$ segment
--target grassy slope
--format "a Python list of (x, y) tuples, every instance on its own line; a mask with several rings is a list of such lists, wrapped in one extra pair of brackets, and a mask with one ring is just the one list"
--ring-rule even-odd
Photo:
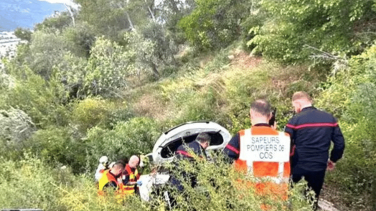
[(182, 69), (171, 77), (167, 77), (159, 81), (142, 85), (127, 93), (127, 98), (137, 115), (151, 117), (168, 126), (187, 121), (207, 119), (221, 123), (234, 133), (241, 128), (249, 126), (248, 115), (249, 104), (256, 98), (268, 98), (278, 109), (279, 125), (281, 129), (292, 114), (292, 109), (290, 100), (291, 96), (295, 91), (304, 90), (314, 95), (318, 93), (317, 89), (323, 77), (315, 71), (310, 71), (304, 66), (288, 66), (284, 67), (257, 57), (249, 56), (246, 52), (239, 50), (233, 50), (214, 57), (209, 56), (201, 61), (199, 66), (193, 70)]
[[(315, 96), (320, 95), (319, 86), (326, 78), (325, 73), (309, 69), (305, 66), (282, 66), (258, 57), (253, 57), (240, 50), (232, 50), (230, 51), (222, 52), (216, 57), (208, 56), (200, 61), (198, 66), (192, 70), (181, 70), (173, 75), (156, 82), (145, 84), (128, 93), (127, 98), (137, 115), (150, 117), (155, 119), (166, 128), (188, 121), (199, 120), (210, 120), (215, 121), (227, 128), (233, 135), (239, 130), (250, 126), (248, 110), (252, 100), (259, 98), (268, 98), (278, 110), (277, 117), (278, 127), (281, 131), (293, 114), (290, 100), (293, 93), (297, 91), (304, 90)], [(326, 184), (323, 190), (323, 198), (333, 201), (335, 205), (343, 210), (347, 210), (340, 201), (339, 197), (332, 198), (331, 194), (335, 191), (331, 184)]]

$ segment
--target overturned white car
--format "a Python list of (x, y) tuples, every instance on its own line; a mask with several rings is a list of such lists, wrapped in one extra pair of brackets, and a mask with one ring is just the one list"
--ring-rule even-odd
[[(195, 140), (198, 134), (203, 132), (207, 133), (211, 136), (211, 140), (210, 145), (206, 150), (210, 155), (210, 151), (215, 150), (222, 150), (227, 144), (231, 138), (229, 131), (220, 125), (214, 122), (190, 122), (177, 126), (162, 134), (159, 138), (154, 146), (152, 153), (148, 154), (147, 156), (151, 162), (155, 165), (162, 165), (173, 160), (174, 154), (178, 147), (184, 143), (189, 143)], [(149, 201), (153, 185), (160, 185), (166, 183), (169, 179), (169, 175), (162, 172), (158, 172), (157, 174), (151, 175), (142, 175), (140, 178), (143, 184), (139, 189), (141, 198), (146, 201)]]

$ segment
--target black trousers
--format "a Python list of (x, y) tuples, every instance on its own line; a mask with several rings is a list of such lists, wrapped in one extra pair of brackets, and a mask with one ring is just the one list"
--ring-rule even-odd
[(298, 168), (294, 168), (296, 169), (293, 169), (292, 179), (294, 183), (296, 183), (300, 181), (304, 177), (308, 184), (308, 187), (314, 191), (315, 193), (316, 200), (314, 208), (316, 211), (317, 207), (318, 199), (323, 185), (326, 171), (326, 169), (321, 171), (309, 171), (302, 169)]

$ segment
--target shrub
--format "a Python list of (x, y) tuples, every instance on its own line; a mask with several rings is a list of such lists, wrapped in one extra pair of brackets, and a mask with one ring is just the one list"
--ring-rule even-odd
[(8, 142), (20, 143), (24, 141), (35, 132), (36, 129), (34, 124), (31, 120), (31, 119), (26, 113), (21, 110), (20, 110), (12, 108), (8, 111), (4, 110), (0, 110), (0, 139), (6, 140)]
[(12, 108), (8, 111), (4, 110), (0, 110), (0, 139), (2, 147), (0, 150), (2, 156), (12, 157), (12, 158), (16, 159), (23, 154), (23, 150), (29, 145), (28, 140), (31, 135), (36, 131), (36, 127), (29, 116), (21, 110)]
[(88, 131), (87, 143), (89, 155), (88, 159), (91, 165), (89, 166), (93, 167), (92, 171), (94, 171), (99, 158), (104, 155), (108, 156), (111, 161), (116, 161), (120, 158), (129, 158), (131, 155), (136, 154), (148, 153), (152, 151), (153, 146), (160, 134), (160, 130), (158, 124), (154, 121), (152, 119), (140, 117), (135, 117), (126, 122), (118, 122), (112, 130), (95, 127)]
[(197, 0), (195, 8), (190, 15), (183, 17), (178, 24), (183, 30), (187, 39), (196, 47), (200, 50), (205, 50), (218, 49), (229, 44), (238, 38), (241, 33), (241, 27), (240, 22), (246, 18), (249, 14), (249, 9), (252, 4), (246, 0), (239, 1), (223, 0)]
[[(185, 190), (179, 192), (175, 186), (170, 184), (164, 187), (160, 191), (168, 190), (174, 210), (260, 210), (263, 205), (267, 205), (271, 210), (311, 210), (310, 204), (300, 192), (306, 187), (304, 184), (298, 184), (295, 188), (291, 190), (289, 201), (282, 200), (283, 197), (274, 193), (261, 195), (253, 188), (254, 180), (251, 176), (234, 171), (233, 166), (226, 163), (221, 155), (213, 157), (213, 161), (207, 162), (197, 157), (195, 163), (187, 161), (177, 161), (169, 166), (171, 173), (176, 179), (180, 181)], [(196, 178), (197, 185), (193, 187), (189, 178), (183, 176), (182, 172), (188, 175), (191, 175)], [(153, 205), (157, 207), (163, 199), (160, 196), (152, 198), (154, 201)]]
[(68, 169), (63, 170), (51, 168), (50, 166), (40, 160), (26, 156), (26, 160), (14, 161), (6, 160), (2, 158), (0, 164), (0, 193), (0, 209), (18, 208), (17, 209), (37, 208), (45, 210), (67, 210), (67, 208), (59, 202), (60, 195), (57, 188), (58, 186), (63, 187), (68, 185), (74, 181)]
[(75, 173), (88, 171), (86, 163), (87, 150), (87, 146), (84, 141), (80, 140), (79, 137), (75, 137), (74, 134), (70, 128), (62, 128), (52, 127), (42, 130), (38, 130), (31, 138), (29, 146), (33, 153), (39, 156), (46, 162), (52, 165), (60, 164), (65, 165), (70, 165)]
[(12, 107), (20, 109), (30, 116), (32, 120), (36, 125), (38, 127), (45, 127), (50, 124), (63, 126), (67, 124), (69, 107), (64, 105), (67, 94), (59, 79), (51, 76), (50, 80), (48, 82), (40, 76), (32, 72), (30, 68), (26, 66), (19, 67), (9, 64), (7, 67), (11, 75), (15, 77), (15, 85), (7, 89), (1, 93), (3, 105), (0, 105), (3, 109), (8, 109)]
[[(334, 173), (329, 175), (329, 181), (344, 193), (345, 202), (353, 209), (364, 209), (375, 210), (376, 198), (374, 194), (376, 189), (374, 179), (376, 174), (375, 170), (376, 150), (375, 129), (374, 122), (376, 121), (375, 110), (375, 101), (376, 97), (373, 91), (376, 83), (376, 74), (374, 68), (376, 61), (376, 47), (373, 46), (361, 55), (353, 57), (349, 62), (350, 66), (346, 71), (340, 72), (331, 78), (328, 83), (328, 87), (323, 91), (317, 103), (325, 109), (335, 113), (340, 119), (340, 125), (345, 136), (346, 146), (345, 152), (343, 160), (338, 163), (338, 170)], [(361, 202), (357, 198), (362, 198)]]
[[(323, 53), (323, 51), (335, 54), (345, 55), (354, 54), (364, 50), (365, 46), (373, 44), (369, 42), (375, 36), (366, 32), (374, 27), (368, 22), (373, 22), (375, 12), (373, 9), (374, 1), (354, 0), (355, 1), (342, 0), (318, 1), (302, 0), (304, 1), (295, 0), (280, 1), (268, 0), (260, 1), (261, 11), (267, 11), (268, 17), (261, 26), (252, 27), (251, 32), (257, 35), (247, 44), (252, 45), (256, 45), (255, 52), (262, 52), (264, 56), (286, 62), (292, 63), (306, 61), (312, 54), (317, 59), (328, 59), (333, 61), (328, 54)], [(310, 47), (317, 48), (313, 51)], [(260, 14), (253, 14), (256, 16)]]
[[(163, 194), (152, 195), (152, 200), (149, 202), (145, 202), (136, 197), (126, 197), (122, 203), (115, 199), (112, 192), (108, 192), (104, 198), (97, 195), (97, 189), (92, 179), (84, 175), (73, 175), (68, 168), (63, 167), (59, 168), (55, 168), (47, 164), (40, 160), (25, 155), (25, 159), (17, 162), (2, 159), (0, 163), (0, 190), (2, 193), (0, 196), (0, 209), (13, 208), (37, 208), (45, 210), (70, 210), (74, 211), (89, 210), (162, 210), (168, 207)], [(239, 180), (246, 182), (253, 180), (250, 177), (234, 172), (232, 167), (218, 158), (215, 162), (207, 163), (199, 161), (194, 169), (191, 163), (183, 162), (176, 166), (172, 170), (175, 174), (179, 174), (183, 170), (187, 172), (195, 171), (198, 175), (198, 186), (193, 188), (188, 184), (183, 182), (185, 189), (184, 193), (176, 192), (172, 186), (168, 184), (159, 190), (168, 190), (170, 195), (177, 200), (177, 205), (173, 210), (224, 210), (228, 209), (237, 210), (259, 210), (261, 204), (269, 204), (272, 210), (311, 210), (310, 204), (300, 192), (306, 187), (304, 184), (298, 184), (290, 193), (290, 197), (288, 201), (281, 200), (274, 194), (261, 196), (257, 195), (252, 188), (243, 188), (243, 183), (239, 183)]]
[(125, 76), (129, 75), (128, 70), (129, 69), (131, 56), (134, 55), (130, 52), (124, 51), (123, 47), (114, 42), (111, 41), (104, 38), (98, 38), (95, 43), (91, 50), (90, 58), (89, 58), (83, 85), (84, 94), (85, 93), (88, 95), (101, 95), (105, 97), (118, 97), (118, 91), (126, 86)]
[(115, 104), (100, 98), (87, 98), (81, 101), (80, 101), (75, 105), (73, 109), (71, 118), (73, 123), (76, 124), (79, 129), (82, 133), (86, 133), (87, 130), (95, 126), (99, 126), (104, 125), (107, 119), (110, 115), (112, 110), (115, 110)]

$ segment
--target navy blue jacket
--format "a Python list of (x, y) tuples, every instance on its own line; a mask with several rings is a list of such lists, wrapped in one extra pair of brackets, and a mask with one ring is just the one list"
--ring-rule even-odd
[[(175, 152), (176, 156), (179, 160), (188, 160), (192, 162), (193, 163), (195, 162), (193, 153), (197, 156), (201, 157), (205, 159), (207, 158), (205, 151), (205, 149), (196, 141), (194, 141), (186, 145), (184, 145), (184, 144), (178, 147), (177, 151)], [(182, 169), (180, 173), (183, 177), (185, 181), (191, 184), (191, 187), (195, 187), (197, 184), (197, 174), (193, 173), (188, 173)], [(172, 174), (171, 175), (170, 180), (171, 184), (177, 188), (181, 193), (184, 189), (184, 188), (181, 181), (180, 180), (176, 175)], [(179, 168), (179, 163), (175, 163), (176, 167), (174, 168)], [(175, 172), (173, 173), (177, 173), (179, 172)]]
[(331, 142), (335, 143), (330, 155), (330, 160), (334, 162), (338, 161), (342, 157), (345, 145), (343, 136), (336, 119), (330, 114), (323, 111), (318, 110), (314, 107), (308, 107), (303, 109), (300, 113), (291, 118), (286, 126), (285, 131), (290, 134), (293, 147), (295, 148), (291, 159), (292, 172), (294, 173), (294, 169), (302, 169), (308, 171), (321, 171), (326, 169), (329, 156), (329, 150)]
[(184, 145), (179, 146), (176, 152), (177, 158), (182, 159), (186, 159), (193, 160), (193, 155), (191, 154), (192, 152), (197, 156), (202, 157), (206, 159), (206, 154), (205, 149), (196, 141), (194, 141), (186, 145), (182, 144)]

